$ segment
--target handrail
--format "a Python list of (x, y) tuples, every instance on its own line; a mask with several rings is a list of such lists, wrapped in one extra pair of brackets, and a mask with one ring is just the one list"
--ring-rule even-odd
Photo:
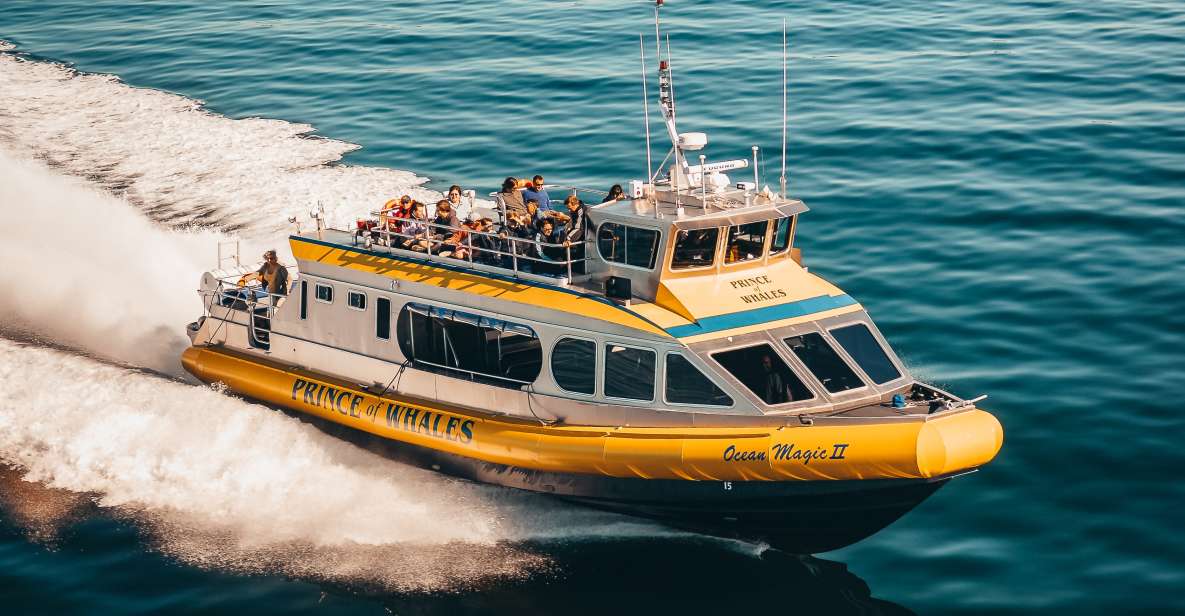
[[(504, 230), (499, 233), (480, 231), (463, 226), (459, 227), (417, 219), (395, 217), (388, 212), (370, 212), (380, 219), (373, 229), (355, 229), (355, 237), (368, 233), (376, 234), (388, 248), (418, 251), (411, 248), (404, 248), (391, 239), (398, 238), (422, 249), (429, 258), (446, 258), (474, 262), (475, 253), (493, 256), (495, 262), (478, 258), (477, 263), (512, 270), (516, 275), (521, 271), (519, 260), (564, 268), (569, 281), (573, 279), (573, 264), (586, 261), (589, 256), (572, 257), (572, 243), (553, 243), (512, 236)], [(439, 256), (447, 244), (466, 251), (465, 257)], [(413, 223), (422, 227), (422, 232), (406, 233), (401, 229), (408, 223)], [(463, 234), (464, 245), (450, 243), (446, 239), (459, 232)], [(491, 246), (475, 246), (473, 236), (490, 238)], [(564, 260), (547, 257), (548, 250), (555, 251), (563, 250)], [(382, 224), (383, 217), (400, 226), (400, 230), (392, 230)], [(510, 267), (500, 264), (509, 259)], [(508, 242), (511, 250), (502, 250)], [(526, 272), (541, 275), (549, 275), (542, 272)]]

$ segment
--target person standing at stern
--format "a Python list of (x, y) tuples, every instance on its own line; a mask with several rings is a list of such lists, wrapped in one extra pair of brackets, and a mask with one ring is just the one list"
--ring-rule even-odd
[(256, 272), (245, 274), (239, 280), (238, 284), (242, 286), (253, 280), (258, 280), (270, 295), (279, 296), (287, 295), (288, 272), (285, 266), (279, 264), (276, 250), (268, 250), (263, 255), (264, 262)]

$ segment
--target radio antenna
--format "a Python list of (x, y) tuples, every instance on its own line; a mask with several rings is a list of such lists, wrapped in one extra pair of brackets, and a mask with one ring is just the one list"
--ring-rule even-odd
[(781, 167), (780, 186), (782, 199), (785, 199), (787, 190), (786, 165), (787, 135), (787, 100), (788, 60), (788, 48), (787, 19), (784, 17), (783, 30), (783, 81), (782, 114), (782, 148)]
[(639, 39), (641, 60), (643, 100), (644, 106), (644, 115), (647, 167), (648, 165), (647, 182), (648, 184), (654, 181), (652, 162), (650, 124), (650, 118), (648, 110), (648, 102), (647, 79), (645, 60), (644, 41), (644, 35), (639, 32)]

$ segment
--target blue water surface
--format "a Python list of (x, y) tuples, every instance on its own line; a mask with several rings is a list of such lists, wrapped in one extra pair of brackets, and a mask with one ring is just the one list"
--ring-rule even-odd
[[(713, 159), (745, 157), (754, 143), (765, 149), (765, 181), (775, 186), (781, 128), (781, 24), (788, 17), (790, 42), (790, 187), (810, 207), (798, 234), (807, 265), (862, 302), (916, 373), (964, 395), (991, 394), (985, 404), (1005, 425), (1005, 449), (987, 469), (954, 482), (886, 531), (824, 558), (845, 564), (737, 554), (708, 541), (642, 539), (545, 546), (560, 562), (557, 574), (444, 596), (373, 594), (262, 573), (249, 577), (193, 569), (141, 548), (125, 526), (96, 514), (52, 551), (7, 525), (0, 541), (0, 598), (18, 611), (198, 611), (275, 612), (305, 609), (407, 613), (575, 612), (871, 613), (1133, 612), (1185, 609), (1184, 421), (1177, 397), (1185, 388), (1185, 3), (1165, 1), (947, 1), (717, 2), (685, 0), (664, 8), (674, 62), (681, 128), (708, 132)], [(309, 2), (5, 0), (0, 10), (0, 36), (32, 54), (204, 101), (212, 111), (232, 117), (262, 116), (312, 124), (323, 135), (362, 145), (345, 163), (412, 170), (442, 186), (457, 183), (493, 191), (504, 176), (543, 173), (549, 180), (606, 186), (645, 174), (637, 34), (652, 31), (647, 2)]]

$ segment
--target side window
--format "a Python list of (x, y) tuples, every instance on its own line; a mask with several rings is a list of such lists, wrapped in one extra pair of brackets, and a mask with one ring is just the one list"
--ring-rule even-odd
[(391, 303), (389, 298), (381, 297), (376, 300), (376, 337), (383, 340), (389, 340), (390, 336), (391, 314), (390, 309)]
[(749, 347), (720, 352), (712, 355), (715, 360), (748, 389), (767, 404), (774, 405), (811, 399), (815, 396), (790, 369), (769, 344), (764, 343)]
[(830, 330), (830, 333), (873, 381), (878, 384), (883, 384), (898, 378), (902, 375), (893, 364), (881, 346), (866, 325), (863, 322)]
[(315, 297), (317, 301), (325, 303), (333, 303), (333, 287), (328, 285), (316, 284), (315, 287)]
[(603, 223), (598, 231), (598, 249), (603, 260), (607, 262), (621, 263), (640, 268), (653, 269), (656, 260), (659, 235), (657, 230), (624, 226), (617, 223)]
[(864, 384), (854, 372), (826, 341), (820, 334), (814, 332), (788, 338), (783, 341), (807, 367), (830, 393), (837, 393), (852, 389), (863, 387)]
[(588, 340), (568, 338), (563, 338), (552, 347), (551, 368), (554, 379), (559, 387), (570, 392), (591, 395), (595, 394), (596, 378), (596, 343)]
[(616, 223), (605, 223), (600, 226), (598, 233), (598, 249), (603, 260), (607, 262), (624, 262), (625, 258), (625, 246), (624, 227)]
[(307, 281), (302, 280), (300, 283), (300, 320), (307, 320), (308, 296)]
[(727, 248), (724, 263), (729, 264), (762, 258), (764, 252), (766, 231), (770, 221), (759, 221), (741, 225), (737, 225), (729, 227)]
[(474, 314), (417, 304), (407, 304), (401, 311), (397, 325), (397, 336), (401, 351), (419, 367), (428, 369), (458, 377), (515, 387), (533, 382), (541, 371), (542, 359), (542, 347), (533, 330), (526, 326)]
[(732, 406), (733, 400), (694, 365), (681, 354), (671, 353), (666, 356), (666, 372), (665, 398), (668, 403), (677, 404), (690, 404), (706, 406)]
[(671, 264), (672, 270), (713, 266), (720, 229), (714, 227), (705, 229), (683, 230), (677, 232)]
[(792, 217), (784, 217), (777, 219), (774, 223), (774, 228), (771, 241), (770, 252), (771, 256), (785, 252), (790, 246)]
[(607, 343), (605, 357), (604, 394), (608, 397), (647, 401), (653, 400), (654, 396), (656, 354), (653, 350), (643, 349)]
[(350, 290), (347, 294), (347, 298), (348, 306), (353, 309), (363, 311), (366, 309), (366, 302), (367, 298), (364, 293)]

